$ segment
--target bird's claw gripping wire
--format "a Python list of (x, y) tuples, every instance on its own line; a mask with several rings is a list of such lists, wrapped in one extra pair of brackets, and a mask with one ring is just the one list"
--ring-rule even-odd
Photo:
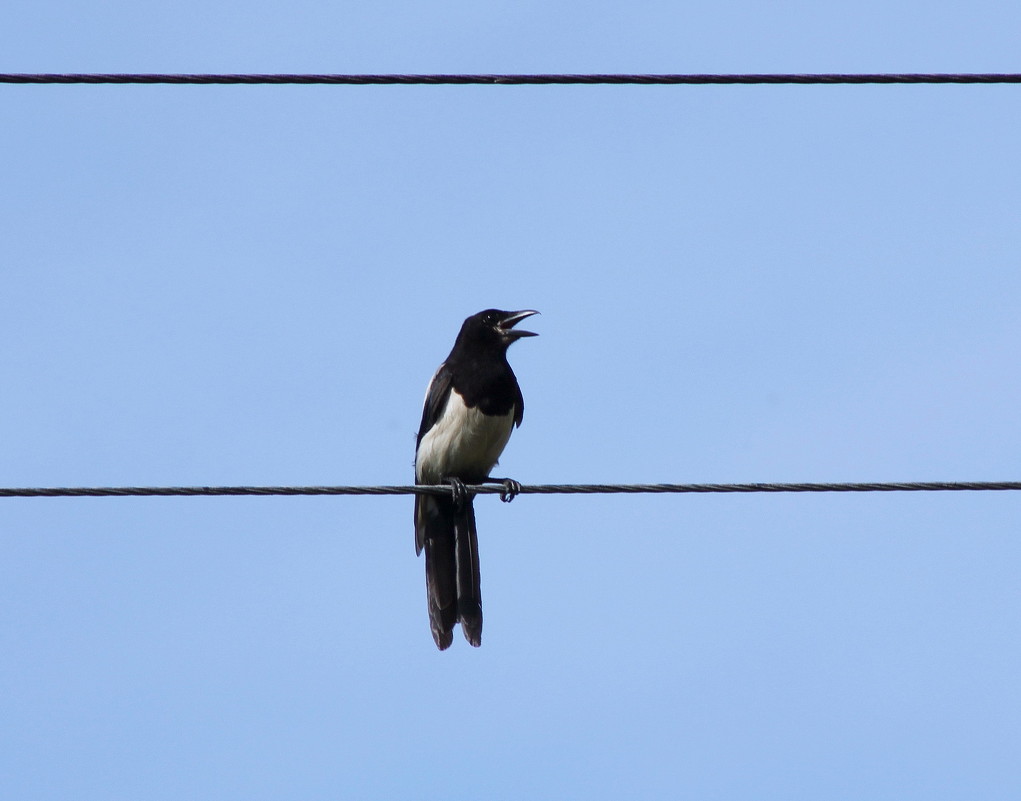
[(518, 481), (511, 479), (504, 479), (502, 483), (502, 489), (500, 493), (500, 500), (504, 502), (510, 502), (520, 493), (522, 488), (520, 483)]
[(452, 498), (455, 510), (459, 511), (463, 509), (468, 499), (469, 495), (464, 483), (458, 477), (447, 477), (446, 482), (451, 486)]

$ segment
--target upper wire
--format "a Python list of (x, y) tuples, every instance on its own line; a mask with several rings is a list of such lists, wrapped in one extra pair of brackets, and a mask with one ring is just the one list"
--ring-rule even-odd
[(661, 85), (781, 84), (997, 84), (1021, 83), (1021, 73), (793, 73), (701, 74), (339, 74), (303, 74), (289, 73), (255, 74), (81, 73), (0, 73), (0, 83), (17, 84), (194, 84), (203, 85), (250, 84), (415, 85), (522, 85), (557, 84), (561, 85), (630, 84)]

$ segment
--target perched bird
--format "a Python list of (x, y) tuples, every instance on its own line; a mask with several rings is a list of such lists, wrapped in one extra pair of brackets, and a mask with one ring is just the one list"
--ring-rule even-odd
[(466, 640), (475, 647), (481, 645), (482, 617), (477, 533), (472, 499), (463, 486), (487, 481), (503, 481), (502, 500), (511, 501), (521, 485), (509, 479), (494, 479), (490, 475), (514, 428), (523, 421), (523, 397), (506, 355), (508, 347), (518, 339), (536, 334), (513, 328), (518, 322), (538, 312), (532, 310), (506, 311), (490, 309), (466, 318), (450, 353), (434, 375), (427, 390), (417, 442), (415, 464), (415, 484), (451, 483), (452, 496), (416, 495), (415, 510), (416, 553), (425, 552), (426, 583), (430, 624), (435, 643), (441, 651), (451, 646), (454, 626), (460, 621)]

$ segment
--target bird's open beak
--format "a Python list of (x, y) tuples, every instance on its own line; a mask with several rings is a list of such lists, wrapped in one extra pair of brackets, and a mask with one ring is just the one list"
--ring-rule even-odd
[(502, 320), (498, 325), (498, 327), (505, 337), (511, 340), (515, 340), (519, 338), (531, 336), (538, 336), (533, 332), (521, 330), (512, 330), (517, 323), (526, 318), (539, 313), (538, 311), (532, 310), (523, 310), (511, 313)]

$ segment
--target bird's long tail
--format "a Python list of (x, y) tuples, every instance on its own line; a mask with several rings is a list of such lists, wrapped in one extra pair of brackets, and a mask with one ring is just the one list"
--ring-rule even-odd
[(481, 644), (482, 616), (477, 532), (472, 502), (469, 498), (460, 510), (456, 510), (451, 499), (419, 494), (416, 498), (415, 512), (417, 552), (425, 551), (427, 598), (431, 630), (438, 649), (443, 650), (451, 645), (453, 629), (459, 620), (466, 638), (470, 644), (477, 647)]
[(481, 602), (481, 588), (477, 531), (472, 499), (468, 498), (461, 509), (455, 513), (455, 557), (457, 576), (457, 614), (467, 641), (473, 646), (480, 647), (483, 621)]

